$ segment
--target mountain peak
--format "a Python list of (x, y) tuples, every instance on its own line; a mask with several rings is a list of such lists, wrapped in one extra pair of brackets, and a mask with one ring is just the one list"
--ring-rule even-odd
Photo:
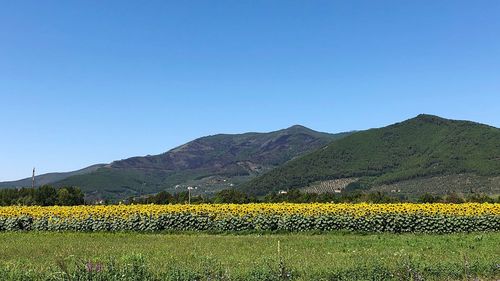
[(294, 125), (284, 130), (312, 130), (304, 126), (297, 124), (295, 125)]
[(304, 134), (313, 135), (317, 137), (321, 136), (322, 135), (327, 135), (326, 133), (318, 132), (316, 131), (301, 125), (295, 124), (297, 125), (294, 125), (285, 129), (278, 131), (279, 132), (289, 134)]
[(419, 114), (419, 115), (411, 119), (407, 120), (407, 121), (415, 123), (423, 124), (442, 125), (448, 126), (467, 125), (479, 125), (483, 127), (487, 126), (488, 127), (492, 127), (487, 125), (474, 122), (465, 120), (449, 119), (444, 118), (439, 116), (427, 114)]
[(424, 124), (422, 123), (430, 124), (434, 124), (438, 125), (449, 124), (454, 122), (457, 120), (454, 120), (446, 119), (436, 115), (426, 114), (420, 114), (415, 117), (401, 123), (403, 124), (407, 122), (414, 123), (419, 123)]
[(415, 119), (420, 120), (426, 121), (429, 120), (447, 120), (447, 119), (440, 117), (436, 115), (426, 114), (420, 114), (416, 116)]

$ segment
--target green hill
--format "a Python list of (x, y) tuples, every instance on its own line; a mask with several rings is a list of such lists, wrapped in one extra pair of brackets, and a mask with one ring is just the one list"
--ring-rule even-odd
[(188, 185), (199, 187), (197, 193), (209, 193), (225, 188), (229, 188), (245, 182), (254, 177), (270, 170), (298, 156), (324, 146), (336, 139), (342, 138), (350, 133), (332, 134), (317, 132), (302, 126), (294, 126), (283, 130), (267, 133), (223, 134), (205, 137), (198, 139), (159, 155), (131, 158), (114, 162), (89, 174), (70, 177), (55, 183), (60, 186), (65, 185), (79, 186), (90, 198), (122, 198), (166, 190), (171, 192), (184, 191)]
[[(286, 190), (292, 188), (306, 188), (322, 182), (340, 179), (351, 179), (349, 188), (379, 188), (385, 186), (385, 190), (399, 186), (407, 181), (413, 181), (410, 188), (438, 192), (445, 192), (428, 186), (430, 178), (439, 177), (446, 175), (469, 175), (473, 178), (488, 180), (500, 175), (500, 129), (472, 122), (449, 120), (429, 115), (420, 115), (415, 118), (389, 126), (355, 133), (333, 142), (326, 147), (291, 161), (286, 164), (242, 185), (243, 190), (256, 195), (261, 195), (273, 191)], [(493, 180), (483, 185), (491, 184), (485, 189), (490, 193), (500, 193), (499, 180)], [(428, 183), (425, 187), (414, 182), (420, 179), (426, 179)], [(464, 185), (468, 181), (463, 179)]]

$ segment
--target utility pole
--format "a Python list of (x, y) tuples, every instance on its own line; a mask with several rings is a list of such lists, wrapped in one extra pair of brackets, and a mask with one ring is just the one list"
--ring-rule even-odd
[(190, 206), (191, 202), (191, 190), (196, 189), (198, 188), (196, 187), (194, 187), (188, 186), (188, 203)]
[(190, 206), (191, 202), (191, 190), (194, 188), (190, 186), (186, 189), (188, 189), (188, 203)]
[(34, 190), (35, 186), (35, 167), (33, 168), (32, 177), (32, 187)]

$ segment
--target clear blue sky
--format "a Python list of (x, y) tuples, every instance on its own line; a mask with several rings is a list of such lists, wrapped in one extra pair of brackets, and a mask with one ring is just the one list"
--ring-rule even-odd
[(234, 133), (250, 131), (271, 131), (299, 123), (320, 131), (335, 132), (384, 126), (425, 112), (449, 118), (472, 120), (500, 127), (500, 0), (339, 1), (249, 1), (23, 1), (2, 1), (0, 12), (0, 180), (11, 180), (29, 176), (34, 165), (39, 173), (72, 170), (96, 163), (104, 163), (136, 155), (157, 154), (200, 136), (218, 133)]

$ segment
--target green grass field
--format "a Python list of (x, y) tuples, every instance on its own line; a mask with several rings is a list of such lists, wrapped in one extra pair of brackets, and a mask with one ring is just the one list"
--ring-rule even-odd
[[(126, 266), (130, 259), (140, 259), (140, 263), (152, 278), (172, 271), (197, 273), (206, 280), (309, 280), (368, 279), (372, 276), (380, 275), (378, 280), (417, 280), (421, 278), (439, 280), (461, 280), (477, 277), (492, 280), (500, 278), (500, 233), (433, 235), (358, 234), (338, 233), (316, 235), (312, 234), (232, 235), (200, 234), (150, 234), (128, 233), (100, 233), (6, 232), (0, 234), (0, 262), (5, 272), (9, 272), (13, 280), (23, 280), (14, 272), (34, 272), (48, 280), (65, 280), (46, 277), (55, 272), (71, 271), (65, 268), (91, 261), (104, 264), (104, 269), (110, 261)], [(195, 277), (175, 278), (170, 275), (163, 275), (162, 280), (188, 280)]]

